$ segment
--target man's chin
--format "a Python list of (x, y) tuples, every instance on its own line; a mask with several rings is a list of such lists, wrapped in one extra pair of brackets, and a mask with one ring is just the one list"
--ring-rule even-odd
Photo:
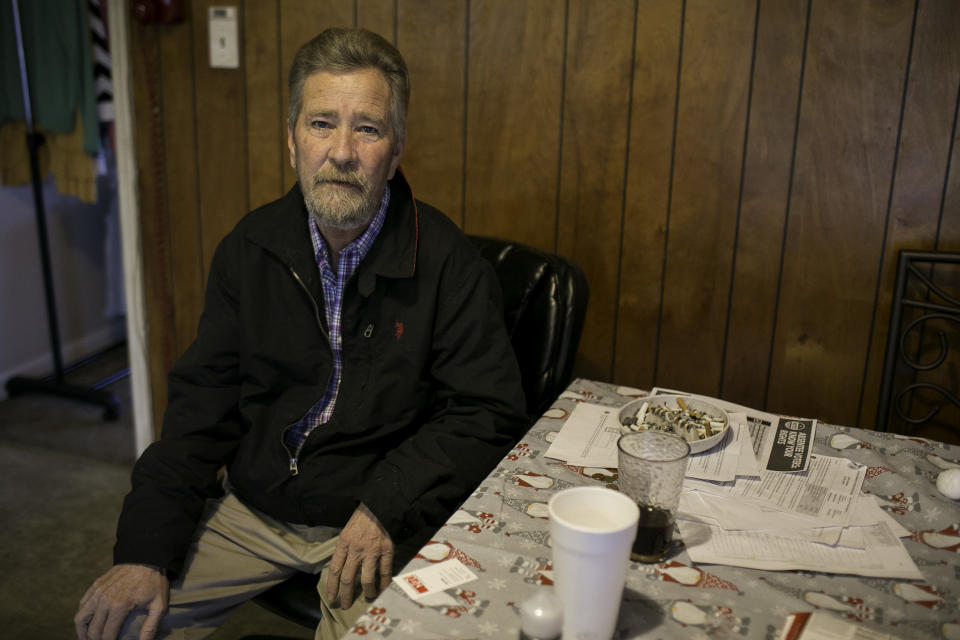
[(372, 218), (374, 214), (360, 211), (353, 207), (345, 209), (340, 207), (331, 206), (327, 203), (307, 202), (307, 208), (315, 222), (320, 226), (343, 230), (351, 230), (366, 226)]
[(350, 231), (364, 228), (371, 222), (372, 216), (362, 219), (346, 218), (348, 219), (335, 219), (312, 213), (313, 220), (321, 227), (346, 231)]
[(336, 187), (324, 181), (316, 185), (310, 194), (304, 194), (307, 208), (315, 222), (324, 227), (343, 230), (352, 230), (363, 227), (369, 224), (376, 212), (376, 208), (379, 204), (379, 199), (375, 202), (368, 201), (362, 188), (339, 182)]

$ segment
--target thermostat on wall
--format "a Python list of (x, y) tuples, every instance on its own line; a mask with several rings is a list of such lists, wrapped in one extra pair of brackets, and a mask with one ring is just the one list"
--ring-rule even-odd
[(237, 6), (211, 6), (208, 13), (209, 21), (209, 37), (210, 67), (215, 68), (239, 68), (239, 50), (237, 16)]

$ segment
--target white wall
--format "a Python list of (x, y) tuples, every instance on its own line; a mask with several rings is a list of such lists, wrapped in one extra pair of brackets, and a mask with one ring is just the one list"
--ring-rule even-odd
[[(44, 185), (44, 200), (63, 359), (66, 365), (123, 339), (125, 334), (124, 316), (108, 312), (105, 238), (107, 233), (107, 217), (112, 205), (115, 217), (115, 185), (105, 178), (100, 181), (100, 202), (92, 206), (57, 193), (51, 178)], [(19, 187), (0, 187), (0, 385), (13, 375), (43, 376), (54, 371), (49, 335), (32, 186)], [(113, 273), (116, 277), (122, 291), (122, 273)], [(0, 397), (6, 397), (6, 388), (0, 388)]]
[(108, 6), (110, 47), (112, 53), (116, 146), (117, 185), (122, 243), (122, 256), (127, 317), (127, 334), (133, 409), (136, 452), (138, 456), (154, 440), (150, 387), (151, 383), (148, 365), (148, 342), (147, 338), (137, 193), (137, 177), (132, 100), (132, 86), (128, 39), (130, 12), (124, 2), (110, 2)]

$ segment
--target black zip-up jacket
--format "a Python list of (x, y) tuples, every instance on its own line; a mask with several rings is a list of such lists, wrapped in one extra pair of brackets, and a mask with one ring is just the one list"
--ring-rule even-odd
[(118, 525), (114, 562), (144, 563), (179, 572), (206, 500), (219, 494), (218, 471), (225, 465), (233, 492), (248, 505), (284, 522), (343, 527), (361, 501), (377, 516), (397, 546), (395, 570), (415, 552), (506, 453), (528, 424), (517, 364), (503, 324), (499, 286), (491, 267), (450, 219), (428, 205), (416, 201), (399, 171), (391, 182), (391, 198), (384, 224), (370, 251), (346, 285), (342, 305), (343, 379), (331, 421), (312, 430), (296, 459), (283, 443), (283, 431), (299, 421), (322, 395), (333, 369), (320, 280), (307, 227), (308, 216), (298, 184), (280, 199), (251, 212), (222, 240), (213, 258), (197, 338), (172, 369), (161, 439), (148, 447), (135, 466)]

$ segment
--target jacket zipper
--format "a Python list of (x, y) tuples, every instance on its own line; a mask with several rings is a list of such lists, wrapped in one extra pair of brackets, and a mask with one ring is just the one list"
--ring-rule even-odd
[[(292, 266), (288, 266), (289, 270), (310, 301), (313, 307), (315, 320), (322, 335), (326, 338), (329, 344), (329, 337), (322, 324), (319, 312), (319, 308), (316, 302), (303, 280)], [(296, 452), (291, 453), (284, 440), (285, 433), (297, 423), (293, 423), (285, 428), (281, 433), (281, 445), (288, 455), (289, 461), (289, 472), (291, 477), (297, 476), (299, 472), (298, 465), (298, 458), (303, 445), (302, 441), (298, 446)], [(326, 384), (329, 385), (329, 376)], [(303, 416), (299, 419), (302, 420)]]

